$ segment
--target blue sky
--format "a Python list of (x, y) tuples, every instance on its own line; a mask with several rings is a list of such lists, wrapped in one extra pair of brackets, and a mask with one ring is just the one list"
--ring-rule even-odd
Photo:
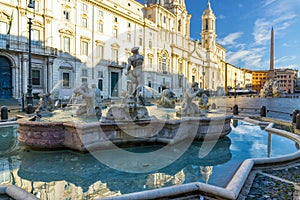
[[(300, 0), (211, 0), (211, 6), (217, 18), (216, 24), (217, 42), (227, 49), (226, 61), (238, 67), (247, 68), (254, 70), (260, 70), (269, 69), (271, 29), (273, 25), (275, 38), (274, 40), (275, 46), (275, 68), (291, 68), (300, 70)], [(185, 0), (188, 12), (192, 14), (191, 25), (191, 38), (201, 40), (200, 34), (201, 30), (201, 16), (207, 5), (207, 0)], [(138, 0), (141, 2), (146, 2), (143, 0)]]

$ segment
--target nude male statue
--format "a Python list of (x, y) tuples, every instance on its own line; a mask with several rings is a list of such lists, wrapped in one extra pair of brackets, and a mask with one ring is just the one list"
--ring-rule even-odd
[[(144, 59), (144, 57), (143, 56), (139, 54), (138, 49), (139, 51), (139, 47), (134, 47), (130, 50), (134, 54), (128, 58), (128, 66), (127, 71), (125, 74), (125, 75), (129, 75), (131, 82), (131, 88), (129, 92), (131, 94), (136, 97), (138, 94), (137, 89), (142, 87), (142, 83), (143, 79), (142, 75), (142, 66)], [(132, 70), (131, 68), (132, 65)]]

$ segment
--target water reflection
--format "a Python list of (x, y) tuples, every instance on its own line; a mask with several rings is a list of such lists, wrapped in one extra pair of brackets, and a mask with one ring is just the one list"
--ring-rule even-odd
[[(97, 197), (102, 197), (118, 195), (122, 194), (167, 186), (176, 185), (197, 181), (208, 182), (214, 165), (218, 165), (226, 162), (230, 160), (232, 156), (230, 150), (231, 141), (227, 136), (217, 142), (213, 150), (208, 155), (203, 158), (199, 158), (199, 150), (202, 144), (201, 142), (196, 142), (185, 152), (183, 156), (171, 165), (158, 171), (150, 173), (143, 173), (139, 174), (129, 173), (114, 170), (101, 163), (89, 154), (83, 154), (68, 150), (54, 151), (35, 151), (26, 149), (23, 147), (16, 146), (8, 152), (9, 148), (3, 149), (7, 154), (0, 156), (0, 184), (11, 185), (17, 185), (30, 192), (42, 199), (89, 199)], [(144, 152), (146, 147), (153, 150), (162, 146), (144, 146), (142, 147), (135, 147), (136, 151)], [(6, 136), (7, 143), (12, 139)], [(14, 140), (17, 139), (15, 134)]]
[[(43, 199), (91, 199), (97, 197), (103, 197), (116, 195), (181, 184), (199, 181), (223, 187), (226, 185), (242, 161), (247, 158), (260, 157), (275, 156), (293, 152), (296, 150), (294, 142), (282, 137), (274, 135), (268, 139), (268, 135), (265, 131), (261, 131), (260, 127), (243, 121), (238, 121), (238, 126), (232, 128), (232, 132), (227, 136), (219, 140), (215, 145), (212, 151), (204, 157), (199, 158), (199, 152), (202, 142), (198, 141), (193, 143), (185, 153), (177, 160), (172, 164), (162, 169), (148, 173), (133, 174), (114, 170), (101, 163), (89, 154), (83, 154), (68, 150), (54, 151), (35, 151), (26, 149), (16, 142), (17, 138), (16, 129), (12, 127), (9, 134), (5, 133), (3, 138), (1, 135), (0, 146), (1, 150), (0, 159), (0, 184), (13, 185), (17, 185)], [(126, 149), (129, 151), (142, 153), (155, 151), (162, 146), (153, 144), (152, 146), (143, 146)], [(113, 152), (107, 150), (106, 153), (113, 159), (118, 159)], [(145, 167), (152, 164), (151, 160), (146, 164), (141, 162), (136, 164)], [(164, 159), (169, 159), (167, 154)], [(268, 144), (272, 143), (268, 149)], [(281, 147), (285, 144), (285, 148)]]

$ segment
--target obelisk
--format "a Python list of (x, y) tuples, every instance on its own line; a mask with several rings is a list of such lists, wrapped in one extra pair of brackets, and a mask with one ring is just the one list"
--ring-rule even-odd
[(274, 67), (274, 31), (272, 26), (271, 35), (271, 40), (270, 55), (270, 63), (269, 76), (269, 80), (272, 79), (274, 80), (275, 76)]

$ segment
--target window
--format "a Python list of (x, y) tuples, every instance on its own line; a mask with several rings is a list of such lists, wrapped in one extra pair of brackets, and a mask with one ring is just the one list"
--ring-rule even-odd
[(87, 57), (88, 53), (88, 42), (84, 41), (81, 41), (81, 55), (86, 55)]
[(37, 69), (33, 69), (32, 72), (32, 85), (39, 86), (41, 86), (41, 70)]
[(64, 36), (63, 39), (63, 50), (66, 52), (70, 52), (70, 37), (68, 37)]
[(69, 21), (70, 17), (69, 19), (70, 15), (69, 17), (69, 12), (67, 11), (63, 11), (63, 19)]
[(103, 59), (104, 57), (104, 46), (100, 45), (98, 45), (97, 48), (97, 55), (99, 59)]
[(113, 49), (112, 52), (112, 60), (116, 62), (118, 62), (118, 50), (117, 49)]
[(82, 83), (87, 83), (87, 78), (82, 78)]
[(98, 31), (102, 33), (103, 33), (103, 24), (102, 23), (98, 23)]
[(179, 62), (179, 68), (178, 66), (179, 70), (178, 68), (179, 74), (183, 74), (183, 63), (181, 62)]
[(152, 68), (153, 60), (152, 58), (148, 58), (149, 66), (149, 68)]
[(98, 81), (98, 90), (99, 88), (102, 92), (103, 88), (103, 81), (104, 80), (100, 79)]
[(166, 17), (164, 15), (163, 20), (163, 22), (166, 23)]
[(183, 85), (183, 76), (179, 76), (178, 79), (178, 84), (180, 85), (178, 85), (180, 89)]
[(181, 31), (181, 20), (179, 20), (178, 23), (178, 31)]
[(152, 49), (152, 41), (150, 39), (149, 44), (149, 48)]
[(113, 29), (113, 37), (117, 38), (118, 34), (118, 30), (117, 29)]
[(40, 1), (34, 1), (34, 8), (35, 12), (40, 12)]
[(88, 76), (88, 70), (86, 69), (82, 69), (82, 76)]
[(131, 28), (131, 23), (128, 23), (128, 28)]
[(87, 4), (83, 3), (82, 4), (82, 8), (81, 6), (82, 10), (83, 11), (87, 11)]
[(167, 63), (166, 65), (167, 57), (165, 53), (162, 55), (162, 64), (161, 62), (162, 66), (162, 70), (163, 72), (167, 72)]
[(83, 27), (87, 28), (87, 18), (83, 17), (82, 18), (82, 23), (81, 23)]
[(41, 44), (39, 44), (40, 38), (40, 31), (38, 30), (32, 29), (31, 34), (31, 44), (33, 45), (37, 45), (37, 46)]
[(70, 73), (68, 72), (63, 72), (62, 76), (63, 74), (63, 87), (70, 87)]
[(208, 30), (208, 19), (206, 19), (205, 22), (205, 30)]
[(127, 35), (127, 42), (131, 42), (131, 34), (129, 32)]
[(152, 85), (151, 81), (148, 81), (148, 87), (152, 88), (151, 87)]
[(98, 10), (98, 16), (103, 17), (103, 11), (102, 10)]
[(139, 39), (139, 45), (142, 46), (143, 45), (143, 41), (141, 37)]
[(118, 23), (118, 18), (116, 17), (114, 17), (114, 22), (117, 23)]

